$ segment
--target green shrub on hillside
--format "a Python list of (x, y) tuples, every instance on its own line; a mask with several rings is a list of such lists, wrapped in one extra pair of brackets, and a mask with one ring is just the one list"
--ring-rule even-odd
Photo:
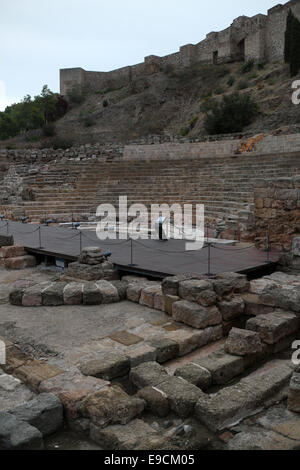
[(233, 93), (232, 95), (224, 96), (221, 102), (213, 101), (205, 106), (203, 110), (206, 115), (204, 123), (205, 129), (210, 135), (217, 134), (222, 134), (240, 132), (242, 131), (244, 127), (250, 124), (258, 113), (258, 106), (257, 104), (250, 95), (246, 94)]
[(254, 59), (250, 59), (242, 66), (241, 71), (244, 74), (251, 72), (254, 66)]

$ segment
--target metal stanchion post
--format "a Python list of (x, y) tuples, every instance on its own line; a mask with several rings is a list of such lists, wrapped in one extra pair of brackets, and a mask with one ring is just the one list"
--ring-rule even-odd
[(130, 239), (130, 255), (131, 261), (129, 265), (131, 267), (132, 267), (137, 265), (133, 263), (133, 241), (131, 237)]
[(208, 259), (207, 257), (208, 273), (207, 271), (206, 276), (211, 277), (214, 275), (211, 272), (211, 244), (212, 243), (208, 242)]
[(8, 236), (9, 234), (9, 221), (7, 221), (6, 226), (6, 230)]
[(38, 229), (39, 237), (39, 249), (43, 248), (42, 247), (42, 238), (41, 231), (41, 227), (40, 224)]

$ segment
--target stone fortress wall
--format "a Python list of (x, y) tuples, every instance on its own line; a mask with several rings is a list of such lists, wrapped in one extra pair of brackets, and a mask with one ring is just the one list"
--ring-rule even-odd
[(144, 62), (133, 66), (128, 66), (108, 72), (96, 72), (86, 71), (79, 67), (60, 70), (60, 91), (63, 96), (75, 85), (85, 86), (92, 91), (102, 91), (107, 89), (121, 87), (140, 76), (154, 73), (166, 66), (173, 66), (178, 69), (191, 65), (196, 62), (211, 63), (220, 63), (253, 59), (258, 62), (263, 61), (274, 62), (283, 58), (284, 50), (284, 37), (287, 14), (290, 8), (296, 16), (300, 19), (300, 0), (292, 0), (284, 5), (280, 4), (268, 10), (267, 15), (259, 14), (253, 17), (242, 16), (234, 20), (230, 27), (220, 32), (210, 32), (205, 39), (197, 44), (189, 44), (182, 46), (178, 52), (162, 57), (152, 55), (145, 58)]

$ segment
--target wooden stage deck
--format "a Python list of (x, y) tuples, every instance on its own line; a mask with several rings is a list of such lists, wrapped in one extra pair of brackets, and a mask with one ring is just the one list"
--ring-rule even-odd
[[(26, 224), (8, 221), (8, 228), (3, 220), (0, 224), (0, 234), (8, 233), (13, 235), (16, 243), (25, 246), (28, 251), (37, 254), (46, 255), (71, 261), (75, 260), (80, 252), (80, 243), (82, 248), (90, 246), (99, 246), (105, 251), (109, 251), (113, 254), (110, 259), (122, 270), (141, 273), (161, 277), (174, 274), (188, 273), (207, 274), (209, 269), (211, 274), (215, 274), (228, 271), (243, 273), (251, 273), (251, 271), (263, 269), (267, 264), (267, 253), (258, 250), (254, 247), (243, 249), (233, 246), (210, 246), (210, 271), (208, 265), (208, 253), (209, 249), (206, 245), (202, 250), (189, 252), (185, 251), (185, 240), (171, 240), (163, 242), (156, 240), (111, 240), (101, 241), (97, 238), (96, 233), (55, 226), (45, 226), (33, 224)], [(270, 266), (278, 261), (279, 253), (269, 253)], [(131, 257), (131, 243), (132, 245), (132, 260)]]

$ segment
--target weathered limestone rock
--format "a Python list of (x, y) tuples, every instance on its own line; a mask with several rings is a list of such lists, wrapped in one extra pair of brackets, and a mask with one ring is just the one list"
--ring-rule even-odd
[(130, 362), (131, 368), (135, 367), (143, 363), (148, 362), (156, 361), (157, 353), (155, 348), (150, 345), (143, 342), (138, 344), (134, 345), (131, 346), (126, 349), (126, 356), (129, 358)]
[(206, 369), (211, 373), (212, 377), (213, 383), (219, 385), (224, 384), (236, 376), (241, 374), (244, 369), (243, 358), (227, 354), (222, 351), (218, 351), (210, 354), (208, 356), (194, 360), (195, 363)]
[(207, 309), (193, 302), (186, 301), (180, 301), (173, 304), (172, 315), (175, 321), (181, 322), (187, 325), (197, 329), (204, 329), (209, 326), (213, 326), (217, 325), (221, 323), (222, 319), (221, 315), (219, 311), (216, 307), (211, 307)]
[(30, 388), (35, 391), (38, 391), (40, 384), (44, 381), (50, 379), (59, 375), (63, 373), (63, 370), (53, 365), (47, 364), (37, 360), (32, 360), (19, 367), (14, 371), (14, 375), (18, 378)]
[(128, 357), (123, 354), (115, 352), (100, 352), (95, 354), (90, 358), (82, 358), (80, 365), (80, 370), (84, 375), (89, 376), (100, 378), (105, 380), (109, 380), (126, 375), (130, 369), (130, 361)]
[(202, 393), (200, 389), (180, 377), (169, 377), (164, 381), (158, 384), (155, 388), (166, 394), (171, 409), (182, 418), (185, 418), (189, 416), (193, 413), (195, 406), (198, 400)]
[(288, 311), (292, 311), (298, 313), (300, 312), (300, 294), (299, 287), (289, 286), (279, 287), (274, 287), (267, 289), (260, 295), (260, 299), (261, 303), (265, 305), (279, 308)]
[(21, 280), (15, 282), (9, 295), (9, 302), (13, 305), (18, 306), (22, 306), (22, 301), (23, 295), (26, 289), (35, 285), (35, 282), (34, 282), (30, 280)]
[(86, 305), (98, 305), (102, 303), (102, 294), (98, 286), (95, 282), (86, 282), (85, 284), (84, 282), (83, 293), (83, 304)]
[(66, 283), (56, 282), (54, 283), (53, 283), (42, 291), (42, 299), (43, 305), (48, 306), (59, 306), (64, 304), (63, 294)]
[(180, 301), (180, 297), (176, 296), (169, 295), (165, 295), (164, 298), (164, 309), (165, 313), (171, 316), (172, 316), (172, 314), (173, 304), (178, 301)]
[(119, 302), (119, 297), (117, 288), (109, 282), (105, 280), (103, 280), (95, 283), (98, 288), (99, 289), (103, 304), (107, 304)]
[(228, 449), (232, 451), (245, 451), (249, 450), (264, 451), (284, 451), (299, 450), (300, 442), (295, 440), (289, 439), (284, 436), (272, 431), (268, 431), (264, 429), (258, 428), (253, 429), (249, 428), (249, 431), (239, 433), (230, 440), (228, 444)]
[(153, 428), (143, 421), (138, 419), (132, 421), (125, 426), (121, 425), (113, 425), (103, 429), (91, 424), (91, 431), (90, 435), (91, 439), (97, 443), (106, 450), (155, 450), (164, 448), (164, 440)]
[(14, 246), (14, 239), (12, 235), (5, 235), (1, 234), (0, 237), (0, 247)]
[(218, 303), (217, 306), (221, 313), (224, 321), (230, 321), (238, 317), (244, 313), (245, 305), (243, 299), (239, 297), (234, 297), (234, 298), (228, 301), (223, 301)]
[(88, 247), (83, 249), (78, 259), (79, 263), (90, 265), (97, 265), (102, 263), (105, 261), (105, 257), (103, 255), (101, 248), (97, 247)]
[[(228, 281), (231, 285), (231, 290), (235, 293), (243, 293), (248, 292), (250, 287), (250, 283), (248, 280), (246, 275), (230, 272), (226, 273), (216, 274), (216, 280), (221, 280)], [(213, 282), (215, 287), (215, 285), (219, 286), (216, 291), (220, 288), (222, 291), (221, 284), (220, 284)], [(224, 289), (227, 290), (227, 287)], [(225, 288), (226, 284), (224, 284)], [(218, 294), (219, 296), (219, 292), (217, 292)]]
[(288, 409), (293, 412), (300, 413), (300, 373), (294, 373), (290, 383), (288, 398)]
[(210, 372), (206, 369), (195, 362), (191, 362), (177, 369), (174, 374), (176, 376), (182, 377), (182, 378), (203, 390), (207, 390), (212, 384), (212, 376)]
[(63, 405), (68, 419), (70, 418), (75, 419), (79, 417), (79, 407), (80, 403), (83, 399), (109, 385), (109, 382), (93, 377), (87, 377), (75, 372), (70, 371), (45, 380), (40, 384), (39, 391), (47, 393), (53, 393), (58, 396)]
[(131, 369), (130, 374), (130, 379), (135, 386), (140, 389), (150, 386), (156, 386), (167, 378), (168, 376), (166, 369), (160, 365), (156, 362), (150, 362), (139, 365), (135, 368)]
[(299, 318), (291, 312), (287, 312), (278, 310), (266, 315), (260, 315), (247, 321), (246, 329), (258, 332), (261, 338), (261, 340), (268, 344), (274, 344), (283, 338), (289, 336), (298, 330), (299, 326)]
[(206, 291), (202, 291), (198, 296), (197, 302), (201, 305), (205, 307), (209, 307), (215, 305), (217, 301), (217, 297), (214, 291), (212, 290), (204, 290)]
[(63, 293), (63, 300), (65, 305), (81, 305), (83, 302), (83, 287), (84, 287), (83, 283), (72, 282), (65, 285)]
[(193, 351), (210, 343), (218, 340), (222, 338), (223, 332), (222, 325), (218, 325), (220, 326), (210, 327), (203, 330), (194, 330), (185, 328), (181, 328), (175, 331), (168, 332), (165, 336), (170, 339), (176, 342), (179, 346), (179, 355), (180, 357), (188, 354)]
[(165, 297), (162, 293), (161, 286), (160, 289), (154, 296), (154, 309), (164, 312), (165, 310)]
[(195, 279), (198, 277), (194, 275), (185, 274), (180, 275), (176, 276), (171, 276), (164, 279), (162, 283), (162, 290), (164, 295), (178, 296), (179, 295), (178, 290), (179, 292), (179, 283), (186, 280)]
[(0, 248), (0, 259), (7, 258), (13, 258), (21, 256), (25, 256), (26, 254), (25, 250), (23, 246), (14, 245), (12, 246), (8, 246)]
[(25, 422), (18, 419), (14, 416), (8, 413), (4, 412), (0, 412), (0, 449), (13, 450), (38, 450), (43, 449), (43, 444), (42, 435), (39, 430)]
[(106, 261), (101, 264), (93, 265), (83, 264), (78, 262), (70, 263), (67, 270), (66, 275), (77, 280), (93, 281), (102, 280), (118, 280), (119, 276), (118, 272), (112, 263)]
[(127, 282), (123, 280), (112, 280), (111, 283), (117, 290), (119, 298), (120, 301), (126, 299), (126, 295), (128, 286), (128, 282)]
[(34, 393), (30, 390), (16, 378), (12, 376), (4, 373), (0, 375), (0, 411), (9, 411), (14, 408), (25, 403), (30, 400), (34, 397)]
[(229, 354), (240, 356), (245, 356), (251, 354), (262, 353), (262, 345), (261, 340), (259, 334), (248, 330), (233, 328), (230, 333), (225, 345), (225, 352)]
[(120, 424), (125, 425), (138, 416), (143, 412), (145, 405), (144, 400), (136, 397), (132, 397), (128, 395), (118, 386), (103, 387), (103, 389), (85, 398), (80, 406), (81, 413), (86, 417), (90, 418), (94, 425), (104, 428), (111, 424)]
[(156, 294), (160, 294), (161, 292), (161, 286), (157, 285), (159, 286), (152, 286), (146, 287), (142, 289), (140, 298), (139, 303), (150, 308), (154, 308), (154, 299)]
[(211, 395), (202, 394), (195, 407), (196, 417), (212, 431), (219, 431), (236, 423), (240, 420), (249, 416), (260, 410), (266, 400), (281, 390), (288, 382), (293, 372), (286, 361), (275, 361), (271, 368), (271, 364), (268, 369), (252, 374), (235, 385), (224, 388), (215, 394)]
[(53, 394), (42, 393), (32, 400), (29, 401), (25, 404), (14, 408), (11, 412), (17, 419), (26, 422), (40, 431), (43, 437), (51, 435), (60, 429), (63, 425), (63, 408), (59, 399)]
[(167, 416), (170, 412), (170, 408), (167, 396), (166, 394), (157, 388), (149, 386), (142, 389), (137, 392), (137, 396), (145, 401), (146, 405), (145, 409), (152, 413), (156, 416), (162, 417)]
[(33, 285), (33, 286), (26, 289), (23, 295), (22, 300), (22, 305), (25, 307), (41, 306), (42, 304), (42, 291), (51, 285), (51, 283), (47, 281), (44, 282), (39, 284)]
[(146, 342), (156, 350), (156, 361), (161, 364), (175, 358), (179, 355), (179, 345), (175, 341), (165, 337), (157, 337), (155, 336)]
[(243, 295), (243, 298), (245, 306), (245, 315), (252, 316), (259, 316), (257, 315), (272, 313), (270, 312), (274, 311), (274, 307), (265, 305), (263, 305), (260, 299), (260, 295), (248, 293)]
[(180, 282), (179, 285), (178, 295), (183, 299), (192, 302), (196, 302), (200, 304), (203, 302), (203, 297), (201, 297), (201, 293), (208, 291), (213, 291), (213, 285), (210, 281), (204, 280), (198, 280), (188, 280)]
[(19, 270), (36, 266), (36, 259), (34, 256), (28, 255), (24, 255), (26, 256), (21, 256), (10, 258), (4, 258), (3, 261), (4, 265), (6, 269), (17, 270)]
[(266, 413), (259, 417), (257, 421), (259, 425), (264, 427), (266, 429), (273, 431), (286, 437), (287, 438), (295, 440), (300, 446), (300, 422), (298, 414), (290, 411), (286, 408), (285, 403), (284, 404), (277, 406), (269, 408)]
[(142, 291), (144, 287), (144, 284), (140, 284), (136, 282), (134, 283), (129, 285), (127, 289), (127, 299), (133, 302), (138, 303), (139, 303)]

